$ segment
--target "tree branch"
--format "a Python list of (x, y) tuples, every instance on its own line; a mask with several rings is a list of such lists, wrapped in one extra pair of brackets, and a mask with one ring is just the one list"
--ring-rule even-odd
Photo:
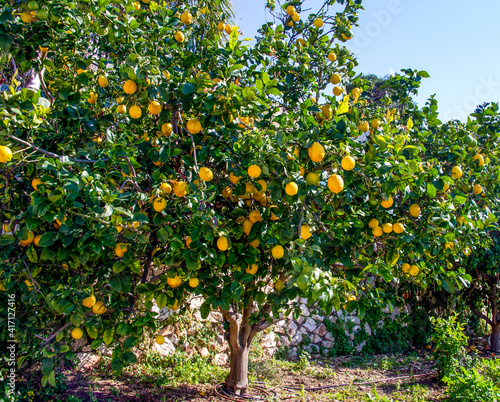
[(477, 316), (481, 318), (486, 321), (486, 322), (492, 326), (495, 325), (491, 319), (490, 319), (486, 316), (477, 310), (476, 309), (472, 309), (472, 312)]

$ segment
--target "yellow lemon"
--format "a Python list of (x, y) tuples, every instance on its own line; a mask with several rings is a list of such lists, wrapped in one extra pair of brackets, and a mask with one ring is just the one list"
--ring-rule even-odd
[(340, 96), (343, 92), (343, 91), (342, 87), (336, 86), (335, 86), (332, 91), (335, 96)]
[(126, 114), (127, 110), (125, 105), (118, 105), (117, 108), (117, 113), (124, 114)]
[(199, 176), (203, 181), (208, 182), (212, 180), (213, 178), (213, 173), (209, 168), (205, 167), (201, 167), (199, 171)]
[(131, 107), (130, 106), (129, 112), (130, 116), (135, 119), (137, 119), (141, 117), (142, 115), (142, 111), (140, 107), (136, 105), (135, 105)]
[(313, 25), (317, 28), (321, 28), (324, 24), (323, 20), (321, 18), (317, 18), (313, 23)]
[(188, 236), (185, 243), (186, 243), (187, 248), (190, 249), (190, 245), (192, 242), (191, 236)]
[(0, 146), (0, 163), (4, 163), (9, 162), (12, 158), (12, 152), (10, 148), (6, 146)]
[(371, 122), (371, 126), (375, 131), (381, 124), (380, 120), (379, 120), (375, 118)]
[(383, 233), (383, 229), (379, 226), (376, 227), (372, 229), (372, 234), (377, 237), (380, 237)]
[(103, 76), (100, 76), (98, 79), (98, 83), (100, 87), (104, 88), (108, 86), (109, 85), (109, 81), (108, 81), (107, 77)]
[(403, 224), (401, 223), (395, 223), (393, 226), (393, 228), (394, 232), (400, 234), (404, 232), (405, 230), (405, 228)]
[(20, 242), (21, 246), (25, 247), (30, 245), (34, 240), (34, 233), (31, 231), (29, 231), (28, 234), (28, 238), (26, 239), (20, 240)]
[(443, 187), (443, 191), (446, 192), (450, 187), (449, 183), (445, 182)]
[(167, 204), (166, 200), (164, 198), (158, 197), (160, 198), (156, 198), (153, 203), (153, 207), (156, 212), (161, 212), (166, 208)]
[(71, 332), (71, 336), (76, 340), (81, 339), (83, 335), (83, 330), (80, 328), (74, 328)]
[(483, 191), (483, 189), (481, 185), (479, 184), (475, 184), (473, 188), (473, 192), (477, 195), (481, 194)]
[(328, 188), (334, 193), (340, 193), (344, 188), (344, 183), (343, 179), (340, 175), (334, 174), (329, 177), (328, 182)]
[(115, 255), (120, 258), (124, 256), (128, 249), (128, 245), (124, 243), (117, 243), (117, 244), (115, 248)]
[(255, 248), (257, 248), (258, 247), (260, 243), (258, 238), (249, 243), (249, 245)]
[(165, 336), (159, 335), (157, 336), (156, 336), (155, 340), (158, 345), (161, 345), (165, 343), (165, 338), (163, 337)]
[(362, 122), (358, 127), (358, 129), (364, 132), (365, 132), (369, 131), (370, 127), (369, 128), (369, 123), (366, 121)]
[(252, 266), (248, 266), (246, 270), (246, 272), (252, 274), (254, 276), (258, 269), (258, 264), (253, 264)]
[(296, 12), (296, 10), (294, 6), (290, 5), (286, 8), (286, 11), (287, 15), (291, 16), (295, 14)]
[(351, 93), (352, 97), (356, 98), (360, 96), (361, 92), (361, 89), (356, 87), (352, 89)]
[(484, 158), (481, 154), (477, 154), (473, 157), (473, 161), (477, 161), (478, 166), (483, 166), (484, 164)]
[(226, 26), (227, 25), (223, 22), (219, 22), (219, 25), (218, 23), (217, 27), (219, 31), (224, 31)]
[(326, 153), (324, 147), (318, 142), (314, 142), (308, 149), (308, 154), (310, 158), (313, 162), (321, 162), (324, 158)]
[(170, 136), (173, 131), (173, 128), (171, 123), (163, 123), (161, 127), (161, 132), (163, 136)]
[(96, 299), (94, 295), (92, 295), (84, 299), (82, 303), (84, 307), (90, 308), (96, 303)]
[(188, 131), (192, 134), (198, 134), (202, 129), (201, 123), (196, 119), (191, 119), (186, 123), (186, 127)]
[(175, 288), (181, 285), (182, 281), (178, 275), (176, 275), (176, 276), (172, 278), (168, 277), (167, 279), (167, 283), (170, 287)]
[(285, 191), (288, 195), (293, 196), (297, 194), (298, 192), (298, 186), (295, 182), (291, 182), (287, 184), (285, 188)]
[(137, 90), (137, 85), (135, 81), (131, 80), (128, 80), (124, 83), (123, 88), (123, 89), (125, 93), (130, 95), (135, 93)]
[(283, 281), (281, 280), (277, 280), (274, 285), (274, 287), (277, 291), (281, 291), (284, 287), (285, 286)]
[(337, 57), (335, 53), (331, 52), (328, 55), (328, 59), (332, 62), (336, 61)]
[(301, 17), (300, 18), (300, 14), (296, 13), (292, 15), (292, 19), (295, 23), (296, 22), (300, 21)]
[(308, 172), (305, 178), (306, 182), (310, 185), (318, 185), (320, 181), (320, 174), (319, 174), (315, 172)]
[(353, 157), (351, 156), (347, 156), (343, 158), (341, 162), (341, 165), (343, 169), (348, 171), (352, 170), (355, 166), (355, 161)]
[(168, 194), (172, 192), (172, 188), (170, 184), (166, 183), (162, 183), (159, 187), (159, 188), (163, 193)]
[(161, 104), (157, 101), (152, 101), (148, 106), (148, 110), (150, 114), (155, 115), (157, 115), (161, 113), (162, 108)]
[(193, 21), (193, 17), (191, 13), (187, 11), (186, 11), (182, 14), (181, 15), (181, 21), (186, 25), (190, 25)]
[(219, 237), (217, 241), (217, 246), (220, 251), (224, 251), (228, 250), (229, 246), (229, 243), (227, 237), (221, 236), (223, 237)]
[(458, 179), (462, 177), (463, 173), (461, 167), (459, 166), (454, 166), (452, 169), (452, 176), (454, 179)]
[(402, 266), (402, 272), (404, 273), (408, 273), (410, 269), (410, 265), (407, 263), (403, 263)]
[(378, 226), (379, 226), (379, 221), (376, 219), (374, 218), (370, 220), (368, 224), (369, 228), (373, 229), (374, 228)]
[(181, 182), (177, 182), (175, 183), (173, 188), (174, 194), (178, 197), (184, 197), (187, 193), (186, 186), (187, 188), (187, 183), (182, 181)]
[(309, 226), (305, 225), (302, 225), (301, 227), (300, 234), (301, 239), (307, 240), (308, 239), (312, 236), (312, 234)]
[(242, 226), (243, 228), (243, 232), (248, 236), (250, 233), (251, 229), (253, 225), (253, 224), (249, 219), (245, 219)]
[(42, 184), (42, 180), (40, 178), (36, 178), (32, 180), (31, 184), (33, 188), (34, 188), (36, 192), (37, 190), (38, 185)]
[(412, 265), (410, 268), (408, 273), (412, 276), (415, 277), (418, 275), (419, 271), (419, 267), (415, 265)]
[(102, 301), (97, 301), (92, 307), (92, 312), (95, 314), (99, 315), (104, 313), (108, 310), (107, 309)]
[(394, 201), (392, 197), (390, 197), (387, 199), (382, 200), (381, 205), (382, 207), (386, 209), (390, 208), (393, 204)]
[(393, 230), (393, 225), (391, 223), (387, 223), (385, 224), (384, 224), (382, 228), (384, 232), (388, 234), (392, 232)]
[(261, 168), (257, 165), (254, 164), (250, 166), (247, 171), (249, 176), (252, 178), (256, 178), (260, 176), (261, 172)]
[(229, 174), (229, 180), (230, 180), (232, 184), (236, 185), (238, 182), (242, 177), (240, 176), (235, 176), (231, 171)]
[(409, 209), (409, 214), (416, 218), (419, 217), (419, 216), (421, 212), (420, 206), (417, 204), (412, 204)]
[(177, 31), (174, 36), (175, 40), (180, 43), (184, 42), (185, 38), (183, 33), (179, 31)]
[(190, 287), (195, 288), (199, 285), (200, 282), (198, 278), (191, 278), (188, 283)]
[(262, 221), (261, 214), (259, 210), (255, 210), (251, 212), (250, 212), (249, 216), (249, 220), (253, 223), (257, 222), (258, 221)]
[(35, 236), (33, 243), (34, 241), (34, 245), (38, 247), (39, 245), (39, 240), (40, 242), (41, 235), (36, 235), (38, 236)]
[[(332, 115), (332, 109), (330, 105), (329, 105), (326, 104), (321, 107), (321, 111), (323, 118), (328, 120), (331, 119)], [(324, 150), (323, 148), (323, 152), (324, 154)]]
[(272, 248), (272, 256), (276, 259), (281, 259), (284, 255), (284, 249), (281, 245), (277, 245)]
[(339, 83), (340, 83), (342, 78), (340, 74), (336, 73), (334, 73), (330, 78), (330, 83), (334, 84), (335, 85)]

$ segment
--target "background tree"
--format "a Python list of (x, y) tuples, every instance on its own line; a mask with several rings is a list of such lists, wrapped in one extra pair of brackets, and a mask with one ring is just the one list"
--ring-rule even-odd
[[(383, 104), (371, 104), (363, 94), (371, 89), (354, 76), (355, 57), (338, 43), (350, 40), (361, 1), (327, 1), (316, 14), (301, 14), (302, 1), (270, 8), (277, 21), (263, 26), (253, 48), (239, 38), (238, 27), (232, 27), (227, 42), (207, 31), (200, 8), (191, 5), (172, 9), (155, 2), (49, 0), (39, 4), (10, 2), (0, 16), (0, 42), (3, 58), (14, 58), (21, 72), (46, 68), (41, 91), (18, 90), (14, 81), (1, 98), (0, 166), (3, 233), (0, 238), (0, 277), (3, 299), (15, 293), (20, 366), (27, 360), (40, 361), (44, 382), (54, 382), (54, 367), (62, 358), (74, 358), (70, 340), (86, 337), (94, 348), (113, 345), (111, 367), (117, 371), (137, 359), (131, 350), (147, 332), (155, 333), (158, 325), (152, 306), (181, 308), (183, 300), (194, 295), (203, 295), (202, 316), (216, 309), (224, 315), (231, 355), (231, 367), (225, 388), (240, 394), (248, 388), (248, 352), (255, 336), (291, 311), (298, 316), (297, 296), (304, 297), (327, 312), (344, 308), (362, 318), (368, 305), (390, 303), (396, 295), (379, 291), (374, 276), (395, 284), (408, 279), (421, 286), (437, 281), (451, 291), (469, 283), (463, 267), (455, 263), (462, 253), (449, 251), (450, 242), (460, 251), (482, 242), (459, 219), (481, 219), (485, 228), (496, 219), (478, 210), (477, 197), (462, 188), (473, 179), (496, 185), (496, 157), (479, 167), (469, 150), (456, 143), (460, 131), (444, 129), (438, 121), (434, 99), (423, 110), (407, 109), (397, 112)], [(424, 71), (406, 70), (398, 77), (397, 95), (404, 99), (418, 86)], [(325, 93), (322, 107), (310, 96), (324, 90), (328, 81), (334, 84), (333, 96)], [(466, 126), (472, 139), (483, 123)], [(2, 307), (0, 326), (7, 327), (7, 310)], [(370, 133), (369, 141), (358, 141), (359, 135)], [(355, 88), (348, 95), (344, 88), (352, 82)]]

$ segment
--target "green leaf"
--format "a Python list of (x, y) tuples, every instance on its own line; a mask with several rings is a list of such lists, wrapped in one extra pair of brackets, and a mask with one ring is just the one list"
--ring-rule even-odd
[(210, 303), (206, 303), (206, 302), (201, 305), (200, 310), (201, 317), (204, 319), (206, 319), (210, 313), (211, 309), (211, 307)]
[(103, 335), (103, 339), (106, 345), (108, 346), (112, 343), (114, 338), (113, 335), (113, 329), (111, 328), (109, 328), (105, 330)]
[(122, 291), (122, 283), (119, 277), (115, 276), (109, 281), (109, 284), (113, 290), (114, 290), (119, 293)]
[(41, 236), (41, 237), (38, 244), (40, 247), (46, 247), (50, 246), (54, 244), (58, 236), (58, 232), (50, 231), (45, 233)]
[(0, 236), (0, 246), (5, 246), (14, 243), (15, 239), (16, 238), (12, 235), (4, 234)]
[(448, 292), (450, 293), (454, 293), (455, 291), (455, 284), (452, 279), (445, 275), (442, 275), (440, 279), (441, 279), (443, 288)]
[(53, 360), (50, 358), (45, 358), (42, 360), (41, 367), (42, 375), (47, 376), (52, 372), (53, 368)]
[(128, 363), (133, 364), (137, 362), (137, 358), (134, 353), (130, 352), (132, 351), (126, 351), (123, 356), (123, 360)]
[(297, 285), (302, 291), (306, 290), (309, 284), (309, 277), (308, 279), (305, 275), (301, 275), (297, 277), (296, 281)]
[(123, 365), (122, 361), (117, 357), (119, 356), (115, 356), (112, 360), (111, 363), (111, 367), (118, 375), (123, 369)]
[(162, 293), (156, 297), (156, 302), (158, 306), (159, 309), (162, 309), (167, 305), (168, 299), (166, 295)]
[(120, 322), (117, 328), (116, 333), (119, 335), (125, 335), (129, 333), (130, 329), (130, 325), (126, 323), (122, 322)]
[(427, 183), (427, 192), (430, 198), (435, 198), (437, 193), (436, 187), (431, 183)]
[(232, 29), (231, 33), (229, 37), (229, 44), (230, 48), (234, 50), (238, 42), (239, 34), (238, 25), (237, 27), (236, 25), (232, 27)]
[(92, 340), (91, 347), (94, 350), (98, 348), (102, 345), (103, 341), (101, 339), (97, 339), (93, 341)]
[(48, 376), (48, 380), (49, 384), (53, 386), (54, 387), (56, 386), (55, 379), (55, 372), (53, 369), (50, 374)]
[(96, 327), (94, 326), (90, 326), (92, 327), (86, 327), (87, 332), (88, 336), (94, 339), (96, 339), (98, 336), (98, 331)]
[(37, 263), (38, 261), (38, 257), (34, 247), (33, 244), (29, 246), (27, 250), (27, 254), (29, 261), (33, 263)]
[(182, 92), (184, 95), (188, 95), (194, 92), (196, 89), (194, 85), (189, 83), (186, 83), (183, 85)]

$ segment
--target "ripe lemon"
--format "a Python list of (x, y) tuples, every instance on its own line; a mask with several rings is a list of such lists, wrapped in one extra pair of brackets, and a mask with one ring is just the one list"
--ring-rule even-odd
[(383, 208), (387, 209), (391, 207), (392, 206), (394, 201), (392, 197), (391, 196), (387, 199), (382, 200), (381, 205)]
[(279, 220), (279, 216), (278, 218), (275, 214), (272, 213), (272, 208), (278, 208), (274, 205), (271, 205), (270, 208), (271, 214), (270, 219), (273, 221)]
[(182, 181), (175, 183), (173, 188), (174, 194), (178, 197), (184, 197), (187, 193), (186, 186), (187, 188), (187, 183)]
[(83, 334), (83, 330), (80, 328), (74, 328), (71, 332), (71, 336), (76, 340), (78, 340), (82, 338)]
[(380, 120), (379, 120), (375, 118), (371, 122), (371, 126), (375, 131), (381, 124)]
[(401, 223), (396, 223), (393, 225), (393, 229), (395, 233), (400, 234), (404, 232), (405, 230), (405, 228), (403, 224)]
[(43, 53), (47, 53), (49, 49), (47, 48), (49, 47), (42, 47), (40, 44), (39, 46), (39, 50)]
[(20, 240), (20, 242), (21, 246), (25, 247), (30, 245), (34, 240), (34, 233), (31, 231), (29, 231), (28, 234), (28, 238), (24, 240)]
[(97, 94), (93, 93), (95, 92), (90, 92), (89, 94), (89, 98), (87, 99), (88, 103), (92, 105), (96, 104), (97, 100)]
[(340, 175), (334, 174), (329, 177), (328, 182), (328, 187), (332, 192), (337, 194), (341, 192), (344, 188), (344, 183), (343, 179)]
[(161, 127), (161, 132), (163, 136), (170, 136), (173, 131), (173, 128), (171, 123), (163, 123)]
[(199, 176), (203, 181), (208, 182), (212, 180), (213, 178), (213, 173), (209, 168), (205, 167), (201, 167), (199, 171)]
[(258, 264), (253, 264), (252, 266), (248, 266), (246, 270), (246, 272), (252, 274), (254, 276), (258, 269)]
[(416, 218), (419, 217), (419, 216), (421, 212), (420, 206), (417, 204), (412, 204), (409, 209), (409, 214)]
[(274, 288), (278, 291), (282, 290), (284, 287), (285, 286), (283, 281), (281, 280), (277, 280), (274, 285)]
[(39, 242), (41, 237), (41, 235), (37, 235), (36, 237), (35, 235), (34, 242), (33, 240), (34, 245), (38, 247), (39, 246)]
[(443, 187), (443, 191), (446, 192), (450, 187), (449, 183), (445, 182)]
[(222, 191), (222, 195), (227, 199), (232, 197), (232, 188), (228, 186), (229, 187), (227, 187)]
[(201, 123), (196, 119), (189, 119), (186, 125), (187, 130), (192, 134), (198, 134), (202, 129)]
[(382, 228), (384, 232), (388, 234), (392, 232), (393, 230), (393, 225), (391, 223), (387, 223), (385, 224), (384, 224)]
[(157, 101), (152, 101), (148, 106), (148, 110), (150, 114), (155, 115), (157, 115), (161, 112), (162, 108), (161, 104)]
[(451, 172), (454, 179), (458, 179), (462, 177), (463, 173), (463, 172), (460, 166), (456, 166), (454, 167), (453, 167)]
[(172, 192), (172, 188), (170, 184), (166, 183), (162, 183), (159, 187), (160, 190), (164, 193), (168, 194)]
[(302, 225), (301, 228), (300, 235), (301, 239), (305, 240), (309, 239), (312, 235), (311, 231), (309, 226), (305, 225)]
[(102, 301), (97, 301), (92, 307), (92, 312), (99, 315), (104, 313), (108, 310), (107, 309)]
[(365, 132), (369, 131), (370, 127), (369, 128), (369, 123), (366, 121), (363, 122), (358, 126), (359, 127), (357, 128), (364, 132)]
[(118, 105), (117, 108), (117, 113), (124, 114), (126, 114), (127, 110), (125, 105)]
[(186, 243), (187, 248), (190, 249), (190, 245), (192, 242), (191, 236), (188, 236), (185, 243)]
[(483, 191), (483, 189), (481, 185), (479, 184), (475, 184), (473, 188), (473, 192), (477, 195), (481, 194)]
[(336, 61), (337, 57), (336, 54), (331, 52), (331, 53), (328, 54), (328, 59), (332, 62)]
[(33, 18), (31, 14), (27, 12), (23, 12), (22, 14), (21, 12), (21, 20), (25, 23), (31, 23)]
[(195, 288), (199, 285), (200, 282), (198, 278), (191, 278), (188, 283), (190, 287)]
[(294, 6), (290, 5), (286, 8), (286, 11), (287, 15), (291, 16), (295, 14), (296, 12), (296, 10)]
[(240, 176), (235, 176), (231, 171), (229, 174), (229, 180), (230, 180), (232, 184), (236, 185), (238, 182), (242, 177)]
[(249, 243), (249, 245), (255, 248), (257, 248), (258, 247), (260, 243), (258, 238)]
[(217, 27), (219, 31), (224, 31), (225, 29), (226, 24), (223, 22), (219, 22), (219, 25), (218, 23)]
[(477, 163), (479, 167), (484, 165), (484, 158), (481, 154), (477, 154), (473, 157), (473, 161)]
[(183, 33), (179, 31), (177, 31), (174, 36), (175, 40), (180, 43), (184, 42), (185, 38)]
[(224, 251), (228, 250), (229, 246), (229, 243), (227, 237), (221, 236), (223, 237), (219, 237), (217, 241), (217, 246), (220, 251)]
[(257, 222), (258, 221), (262, 221), (262, 219), (260, 211), (256, 210), (255, 210), (251, 212), (250, 212), (249, 216), (249, 220), (253, 223)]
[(310, 185), (318, 185), (320, 181), (320, 174), (319, 174), (315, 172), (308, 172), (305, 178), (306, 182)]
[(181, 285), (182, 281), (178, 275), (176, 275), (176, 276), (172, 278), (168, 277), (167, 279), (167, 283), (170, 287), (175, 288)]
[(230, 35), (232, 31), (232, 27), (228, 24), (226, 24), (225, 27), (225, 29), (224, 29), (227, 34)]
[(285, 188), (285, 191), (288, 195), (293, 196), (297, 194), (298, 192), (298, 186), (295, 182), (291, 182), (287, 184)]
[[(267, 183), (262, 179), (258, 180), (257, 183), (259, 183), (261, 185), (262, 189), (261, 191), (264, 192), (267, 190)], [(255, 192), (258, 190), (256, 189), (253, 191)]]
[(10, 148), (6, 146), (0, 146), (0, 163), (4, 163), (9, 162), (12, 158), (12, 152)]
[(135, 105), (131, 107), (130, 106), (129, 113), (132, 118), (137, 119), (141, 117), (142, 115), (142, 111), (140, 107)]
[(292, 19), (295, 23), (296, 22), (300, 21), (301, 17), (300, 18), (300, 14), (296, 13), (292, 15)]
[(247, 171), (249, 176), (253, 178), (256, 178), (260, 176), (261, 172), (261, 168), (257, 165), (254, 164), (250, 166)]
[(347, 156), (343, 158), (341, 162), (341, 165), (343, 169), (348, 171), (352, 170), (355, 166), (355, 159), (351, 156)]
[(92, 295), (84, 299), (82, 303), (85, 307), (89, 308), (93, 307), (96, 302), (96, 299), (94, 295)]
[(451, 242), (447, 242), (445, 245), (445, 249), (453, 249), (454, 247), (454, 242), (450, 241)]
[(123, 257), (125, 253), (126, 253), (128, 249), (128, 245), (124, 243), (117, 243), (115, 249), (115, 253), (117, 257)]
[(124, 83), (123, 88), (123, 89), (125, 93), (130, 95), (135, 93), (137, 90), (137, 85), (135, 81), (131, 80), (128, 80)]
[(245, 219), (242, 226), (243, 228), (243, 232), (248, 236), (250, 233), (251, 229), (253, 225), (253, 224), (249, 219)]
[(284, 255), (284, 249), (281, 245), (277, 245), (272, 248), (272, 256), (276, 259), (281, 259)]
[(352, 97), (356, 98), (360, 96), (361, 92), (361, 89), (356, 87), (352, 89), (351, 93)]
[(98, 83), (100, 87), (105, 88), (109, 85), (109, 83), (107, 77), (104, 76), (100, 76), (98, 79)]
[(321, 18), (317, 18), (313, 23), (313, 24), (316, 28), (320, 28), (323, 27), (324, 23), (322, 19)]
[(185, 25), (189, 25), (193, 22), (193, 18), (192, 14), (188, 11), (185, 11), (185, 12), (181, 14), (181, 20)]
[(165, 343), (165, 338), (163, 337), (165, 336), (159, 335), (157, 336), (156, 336), (155, 340), (158, 345), (161, 345)]
[(410, 265), (407, 263), (403, 263), (402, 266), (402, 272), (404, 273), (408, 273), (410, 269)]
[(373, 229), (374, 228), (378, 226), (379, 226), (379, 221), (376, 219), (374, 218), (370, 220), (368, 224), (369, 228)]
[(383, 233), (383, 229), (379, 226), (376, 227), (372, 229), (372, 234), (377, 237), (380, 237)]
[(334, 84), (335, 85), (341, 82), (342, 78), (340, 74), (338, 73), (334, 73), (330, 78), (330, 83)]
[[(332, 115), (332, 109), (330, 105), (326, 104), (321, 107), (321, 111), (323, 118), (328, 120), (331, 119)], [(324, 149), (323, 150), (324, 152)]]
[(167, 204), (166, 200), (163, 198), (159, 197), (154, 200), (153, 207), (156, 212), (161, 212), (166, 208)]
[(318, 142), (314, 142), (308, 149), (308, 154), (310, 158), (313, 162), (320, 162), (324, 159), (325, 155), (325, 150), (323, 146)]
[(36, 178), (32, 180), (31, 184), (33, 188), (34, 188), (36, 192), (37, 190), (37, 186), (41, 184), (42, 184), (42, 180), (40, 178)]
[(343, 93), (343, 89), (341, 87), (337, 86), (335, 86), (332, 91), (335, 96), (339, 96)]
[(419, 271), (419, 267), (415, 265), (412, 265), (410, 268), (408, 273), (412, 276), (415, 277), (418, 275)]

